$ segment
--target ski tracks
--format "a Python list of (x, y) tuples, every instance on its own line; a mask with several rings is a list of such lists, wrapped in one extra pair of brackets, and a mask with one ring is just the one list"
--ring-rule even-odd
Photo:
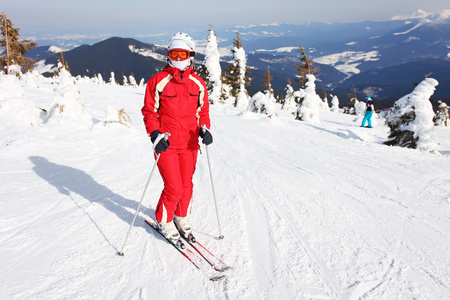
[[(333, 274), (320, 259), (320, 255), (316, 254), (303, 237), (300, 227), (302, 223), (298, 221), (298, 208), (294, 208), (291, 212), (285, 207), (288, 201), (296, 201), (297, 205), (301, 206), (302, 197), (286, 196), (297, 189), (289, 190), (291, 186), (298, 185), (297, 178), (299, 173), (305, 172), (315, 180), (318, 175), (314, 169), (301, 166), (289, 161), (285, 161), (283, 167), (272, 164), (271, 156), (283, 156), (277, 144), (253, 135), (245, 136), (245, 143), (242, 136), (238, 137), (232, 141), (220, 140), (220, 131), (215, 131), (216, 143), (225, 143), (217, 149), (228, 149), (232, 152), (231, 156), (224, 152), (225, 160), (220, 162), (225, 169), (229, 167), (232, 186), (228, 180), (226, 191), (233, 191), (233, 196), (229, 195), (227, 200), (230, 205), (240, 204), (233, 209), (234, 214), (233, 221), (236, 228), (241, 228), (241, 234), (233, 234), (242, 238), (237, 243), (246, 245), (247, 251), (239, 251), (240, 255), (244, 255), (246, 268), (252, 270), (253, 279), (257, 286), (258, 294), (265, 299), (341, 299), (341, 289)], [(255, 143), (260, 145), (258, 152), (251, 152), (238, 146), (246, 143)], [(276, 178), (281, 175), (287, 182), (279, 182)], [(231, 128), (230, 122), (226, 130), (240, 130)], [(265, 186), (262, 191), (255, 187)], [(253, 168), (244, 168), (250, 164)], [(285, 175), (286, 171), (293, 177)]]
[[(253, 188), (257, 185), (253, 176), (248, 173), (236, 176), (246, 186), (240, 188), (247, 190), (248, 194), (240, 196), (243, 208), (247, 217), (247, 229), (249, 237), (249, 246), (253, 260), (253, 269), (254, 275), (261, 289), (266, 289), (269, 298), (284, 299), (299, 297), (313, 299), (321, 299), (325, 298), (340, 299), (340, 288), (333, 276), (332, 272), (324, 265), (302, 236), (295, 217), (289, 212), (282, 208), (283, 200), (275, 195), (268, 197), (266, 192)], [(267, 179), (267, 186), (274, 188), (271, 181)], [(284, 278), (290, 278), (287, 283)], [(249, 201), (250, 197), (254, 201)]]

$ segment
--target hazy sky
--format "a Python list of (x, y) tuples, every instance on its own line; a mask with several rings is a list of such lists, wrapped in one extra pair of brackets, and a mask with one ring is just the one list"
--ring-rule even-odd
[(158, 1), (148, 0), (70, 0), (27, 0), (13, 1), (3, 0), (0, 9), (12, 20), (14, 25), (24, 31), (41, 31), (57, 29), (107, 29), (154, 26), (162, 27), (174, 25), (193, 26), (211, 24), (215, 26), (225, 25), (229, 26), (259, 24), (278, 22), (292, 24), (301, 24), (314, 21), (329, 22), (356, 22), (368, 20), (377, 21), (388, 20), (397, 15), (407, 15), (419, 9), (437, 13), (450, 8), (449, 0), (316, 0), (312, 1), (292, 0), (202, 0), (177, 1), (163, 0)]

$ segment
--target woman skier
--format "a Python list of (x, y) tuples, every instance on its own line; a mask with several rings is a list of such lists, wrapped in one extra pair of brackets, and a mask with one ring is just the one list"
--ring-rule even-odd
[[(180, 233), (187, 238), (192, 238), (191, 227), (188, 217), (191, 212), (193, 185), (192, 179), (195, 169), (199, 147), (198, 136), (200, 135), (204, 144), (209, 145), (213, 140), (210, 130), (209, 105), (206, 84), (195, 72), (192, 64), (195, 53), (195, 42), (187, 33), (180, 32), (173, 35), (168, 45), (168, 64), (148, 81), (142, 111), (147, 132), (151, 139), (156, 156), (161, 154), (157, 164), (164, 183), (164, 188), (161, 194), (155, 213), (161, 233), (175, 244), (180, 238)], [(201, 125), (205, 125), (203, 130)]]
[(375, 110), (373, 102), (370, 95), (366, 96), (366, 98), (367, 103), (366, 104), (366, 110), (365, 114), (361, 127), (365, 127), (365, 123), (368, 122), (368, 127), (371, 128), (372, 128), (372, 123), (371, 119), (373, 114)]

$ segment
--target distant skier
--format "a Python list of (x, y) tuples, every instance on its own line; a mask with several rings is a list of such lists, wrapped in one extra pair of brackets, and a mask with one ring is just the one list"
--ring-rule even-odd
[(368, 127), (371, 128), (372, 128), (372, 123), (371, 119), (373, 114), (375, 110), (373, 102), (370, 95), (369, 95), (367, 96), (366, 97), (366, 111), (362, 123), (361, 127), (365, 127), (365, 123), (368, 122)]
[[(209, 104), (206, 83), (195, 73), (192, 63), (195, 52), (195, 44), (193, 39), (185, 33), (180, 32), (175, 34), (168, 43), (168, 64), (148, 81), (142, 111), (147, 132), (153, 142), (155, 153), (161, 153), (158, 163), (158, 167), (164, 183), (164, 187), (157, 205), (155, 213), (159, 228), (165, 237), (174, 242), (180, 238), (180, 233), (187, 238), (191, 232), (191, 225), (188, 219), (191, 211), (191, 201), (193, 190), (192, 178), (194, 173), (199, 148), (198, 137), (200, 135), (204, 144), (209, 145), (214, 141), (210, 132)], [(170, 134), (168, 141), (163, 137), (166, 132)], [(203, 124), (207, 126), (204, 132), (201, 127)]]

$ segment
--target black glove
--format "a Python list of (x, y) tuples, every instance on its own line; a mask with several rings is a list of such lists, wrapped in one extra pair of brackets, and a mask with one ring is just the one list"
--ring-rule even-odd
[(158, 130), (156, 130), (152, 132), (150, 136), (152, 143), (154, 144), (153, 147), (155, 151), (155, 152), (160, 153), (165, 152), (170, 145), (169, 141), (166, 139), (164, 134), (160, 134), (162, 133)]
[(202, 143), (206, 145), (210, 145), (213, 141), (213, 137), (210, 131), (206, 127), (201, 128), (199, 134), (202, 139)]

